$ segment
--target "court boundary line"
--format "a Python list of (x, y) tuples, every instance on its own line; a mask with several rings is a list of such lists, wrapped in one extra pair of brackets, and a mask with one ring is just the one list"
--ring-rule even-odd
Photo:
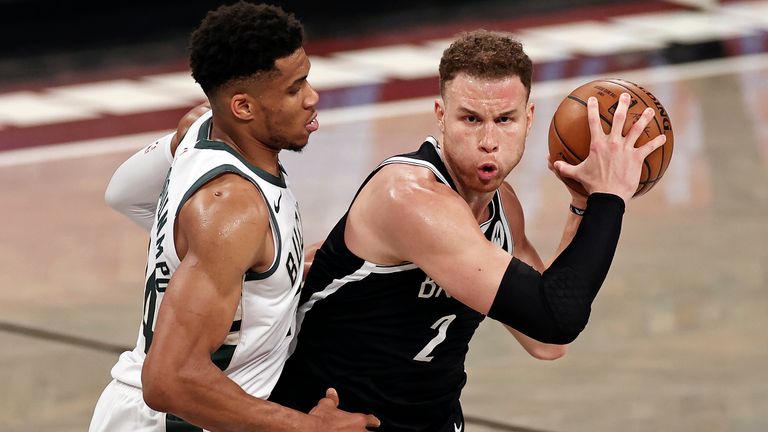
[(489, 427), (502, 432), (554, 432), (552, 431), (513, 425), (492, 420), (479, 417), (464, 415), (464, 420), (466, 424), (473, 424), (473, 425)]
[[(532, 100), (541, 97), (565, 96), (573, 89), (586, 82), (596, 79), (608, 77), (619, 77), (648, 86), (672, 81), (696, 79), (721, 75), (738, 71), (749, 72), (768, 68), (768, 53), (747, 55), (672, 65), (668, 65), (595, 75), (587, 75), (558, 80), (535, 82), (532, 91)], [(0, 151), (0, 167), (8, 167), (109, 154), (141, 149), (169, 130), (144, 133), (50, 145), (27, 149)], [(321, 125), (336, 125), (413, 114), (429, 113), (437, 94), (433, 97), (426, 97), (331, 109), (321, 111), (319, 118)]]
[(0, 321), (0, 331), (24, 337), (30, 337), (45, 341), (61, 343), (67, 345), (90, 349), (102, 352), (117, 354), (121, 354), (125, 351), (129, 351), (133, 348), (102, 342), (97, 340), (33, 327), (16, 324), (5, 321)]

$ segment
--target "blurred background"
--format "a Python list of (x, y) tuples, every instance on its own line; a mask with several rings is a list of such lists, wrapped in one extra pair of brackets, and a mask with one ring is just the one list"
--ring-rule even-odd
[[(523, 161), (508, 178), (523, 202), (528, 234), (545, 261), (555, 249), (567, 214), (568, 193), (545, 167), (549, 119), (562, 98), (584, 82), (601, 77), (629, 78), (655, 93), (670, 114), (675, 134), (674, 156), (664, 179), (649, 193), (629, 203), (620, 245), (610, 274), (594, 306), (590, 324), (563, 359), (547, 363), (530, 358), (498, 324), (486, 319), (474, 338), (467, 361), (468, 382), (462, 398), (469, 431), (590, 432), (616, 431), (755, 432), (768, 430), (768, 195), (768, 1), (469, 1), (391, 1), (352, 6), (304, 1), (277, 2), (304, 22), (312, 68), (309, 80), (320, 92), (320, 128), (304, 153), (281, 155), (304, 213), (305, 242), (320, 241), (344, 212), (359, 183), (384, 157), (415, 149), (426, 135), (438, 133), (431, 107), (438, 92), (438, 58), (457, 32), (479, 28), (513, 32), (522, 40), (535, 65), (532, 99), (537, 114)], [(96, 401), (120, 352), (134, 346), (141, 312), (147, 234), (104, 204), (102, 195), (112, 173), (130, 155), (174, 127), (179, 117), (204, 97), (187, 72), (186, 39), (208, 11), (227, 1), (110, 2), (86, 1), (0, 0), (0, 177), (0, 342), (7, 348), (0, 353), (0, 431), (86, 431)]]

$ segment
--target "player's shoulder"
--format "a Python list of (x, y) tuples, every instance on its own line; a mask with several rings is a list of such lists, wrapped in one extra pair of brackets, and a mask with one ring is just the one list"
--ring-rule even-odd
[(380, 184), (386, 188), (388, 192), (397, 193), (408, 193), (431, 192), (441, 193), (452, 192), (452, 190), (449, 186), (438, 180), (430, 169), (424, 166), (405, 164), (389, 164), (381, 168), (374, 178)]
[(390, 212), (395, 212), (403, 217), (407, 214), (427, 214), (434, 211), (447, 210), (451, 203), (462, 204), (459, 195), (447, 185), (437, 180), (434, 175), (428, 168), (405, 164), (391, 164), (383, 167), (371, 180), (363, 191), (381, 203), (384, 210)]
[(224, 228), (268, 226), (269, 212), (266, 204), (258, 188), (249, 180), (236, 173), (223, 173), (201, 186), (189, 199), (182, 209), (190, 222), (210, 226), (220, 226)]
[(177, 220), (178, 231), (176, 237), (178, 243), (189, 245), (186, 253), (193, 250), (196, 256), (203, 258), (208, 262), (225, 267), (234, 266), (243, 270), (261, 263), (264, 241), (269, 236), (270, 222), (269, 211), (255, 186), (247, 180), (234, 173), (225, 173), (209, 181), (198, 189), (181, 208)]

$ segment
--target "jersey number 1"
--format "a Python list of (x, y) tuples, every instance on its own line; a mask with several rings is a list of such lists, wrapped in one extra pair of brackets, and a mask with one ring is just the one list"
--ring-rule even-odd
[(455, 313), (440, 318), (430, 327), (433, 329), (438, 329), (438, 334), (433, 338), (427, 344), (413, 359), (418, 361), (427, 362), (431, 362), (433, 356), (429, 355), (436, 347), (446, 339), (446, 336), (448, 327), (456, 317)]

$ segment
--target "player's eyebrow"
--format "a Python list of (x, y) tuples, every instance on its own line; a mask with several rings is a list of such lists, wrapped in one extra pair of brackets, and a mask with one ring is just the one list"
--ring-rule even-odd
[(299, 84), (303, 81), (306, 81), (308, 77), (308, 75), (301, 76), (303, 77), (298, 78), (291, 83), (291, 87)]
[[(468, 108), (461, 106), (458, 109), (458, 111), (475, 116), (480, 117), (482, 117), (482, 115)], [(506, 111), (495, 115), (495, 117), (510, 116), (515, 115), (518, 111), (517, 107)]]

